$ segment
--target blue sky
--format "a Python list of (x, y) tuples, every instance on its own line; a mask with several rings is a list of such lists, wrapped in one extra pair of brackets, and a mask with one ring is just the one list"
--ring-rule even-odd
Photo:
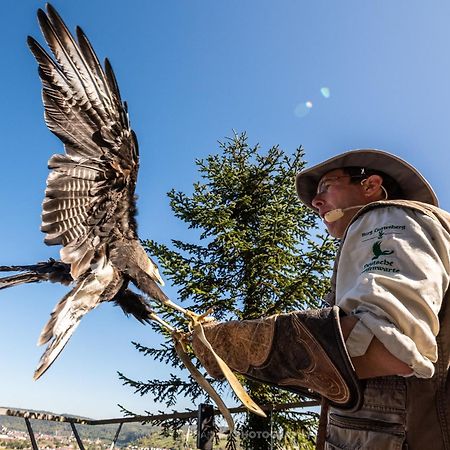
[[(194, 160), (218, 151), (217, 141), (238, 132), (247, 131), (250, 144), (260, 143), (262, 149), (278, 144), (288, 153), (303, 144), (308, 162), (314, 163), (350, 148), (380, 148), (398, 154), (420, 169), (433, 185), (445, 210), (450, 208), (449, 146), (450, 136), (450, 4), (442, 0), (427, 2), (416, 0), (342, 0), (338, 2), (289, 0), (166, 1), (144, 0), (55, 0), (53, 4), (73, 30), (78, 23), (85, 30), (100, 57), (110, 57), (124, 98), (128, 101), (132, 124), (138, 136), (141, 150), (141, 166), (138, 183), (139, 235), (169, 244), (171, 239), (189, 239), (194, 236), (171, 213), (166, 194), (172, 187), (189, 193), (193, 182), (198, 179)], [(99, 418), (119, 416), (118, 402), (139, 413), (165, 408), (148, 397), (138, 397), (118, 381), (116, 370), (144, 380), (170, 373), (170, 369), (136, 353), (131, 341), (153, 346), (160, 339), (156, 333), (125, 316), (110, 305), (103, 305), (85, 317), (61, 356), (39, 382), (31, 380), (42, 350), (35, 343), (56, 302), (68, 290), (54, 285), (25, 286), (0, 292), (0, 406), (44, 409)], [(0, 121), (2, 168), (0, 196), (3, 214), (0, 224), (0, 265), (29, 263), (58, 256), (58, 247), (45, 247), (39, 225), (49, 156), (62, 151), (62, 144), (45, 128), (36, 65), (25, 44), (28, 33), (42, 41), (35, 18), (36, 8), (45, 6), (42, 1), (24, 0), (9, 3), (0, 16), (2, 68), (0, 75)], [(169, 286), (166, 292), (174, 298), (176, 291)], [(329, 88), (328, 99), (320, 90)]]

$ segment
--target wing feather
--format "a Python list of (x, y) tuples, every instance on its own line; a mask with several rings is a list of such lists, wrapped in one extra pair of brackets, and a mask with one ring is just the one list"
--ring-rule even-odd
[(93, 309), (100, 303), (103, 286), (98, 282), (94, 274), (90, 274), (86, 277), (82, 277), (73, 289), (65, 296), (61, 300), (56, 306), (51, 315), (49, 320), (42, 330), (38, 341), (38, 345), (49, 344), (41, 358), (34, 375), (34, 379), (38, 379), (50, 366), (64, 348), (70, 338), (78, 326), (81, 319), (84, 315)]
[(43, 207), (45, 208), (45, 213), (50, 213), (58, 211), (62, 211), (66, 212), (68, 209), (72, 213), (73, 208), (86, 208), (93, 200), (89, 197), (83, 197), (79, 198), (72, 198), (68, 199), (66, 198), (58, 199), (46, 198), (43, 203)]
[(84, 56), (86, 62), (89, 66), (92, 72), (93, 76), (95, 76), (98, 81), (98, 85), (101, 85), (100, 93), (104, 101), (112, 108), (110, 104), (112, 98), (119, 104), (121, 103), (120, 91), (114, 98), (114, 94), (111, 92), (108, 81), (107, 81), (105, 72), (103, 70), (100, 62), (90, 42), (81, 27), (77, 26), (76, 30), (79, 46), (81, 51)]
[(77, 42), (53, 7), (47, 4), (47, 12), (38, 9), (38, 19), (42, 32), (52, 56), (35, 40), (29, 36), (28, 43), (37, 62), (42, 83), (46, 123), (50, 130), (59, 137), (64, 144), (66, 154), (53, 156), (49, 161), (50, 171), (42, 211), (42, 231), (46, 233), (45, 242), (49, 245), (62, 245), (61, 260), (72, 265), (72, 275), (75, 279), (86, 272), (98, 252), (107, 247), (111, 241), (126, 237), (132, 239), (137, 239), (135, 215), (136, 210), (134, 193), (138, 167), (138, 147), (136, 137), (130, 127), (126, 104), (122, 102), (119, 88), (111, 65), (107, 59), (103, 69), (92, 46), (81, 28), (77, 28)]
[(85, 107), (85, 111), (89, 111), (93, 118), (97, 118), (96, 124), (100, 124), (108, 119), (107, 111), (102, 104), (96, 91), (96, 86), (91, 76), (90, 71), (86, 69), (83, 59), (80, 55), (77, 45), (64, 23), (51, 5), (47, 4), (47, 14), (41, 9), (38, 10), (38, 18), (41, 29), (46, 41), (62, 71), (73, 87), (78, 99)]

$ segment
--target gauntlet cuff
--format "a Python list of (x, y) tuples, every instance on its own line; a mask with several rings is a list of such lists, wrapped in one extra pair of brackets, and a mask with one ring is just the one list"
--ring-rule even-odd
[[(333, 406), (343, 409), (354, 410), (358, 409), (362, 400), (361, 388), (345, 346), (339, 320), (339, 307), (329, 308), (276, 315), (261, 319), (205, 324), (204, 329), (206, 337), (217, 354), (234, 370), (252, 379), (305, 395), (311, 390), (327, 398)], [(194, 332), (193, 343), (194, 351), (210, 375), (216, 378), (224, 377), (213, 356), (198, 339)]]

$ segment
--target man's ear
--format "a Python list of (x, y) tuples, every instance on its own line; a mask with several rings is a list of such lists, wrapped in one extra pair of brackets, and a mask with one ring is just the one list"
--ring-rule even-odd
[(369, 198), (374, 197), (382, 197), (383, 191), (382, 187), (383, 179), (380, 175), (372, 175), (367, 178), (361, 181), (361, 185), (363, 186), (364, 191), (364, 195)]

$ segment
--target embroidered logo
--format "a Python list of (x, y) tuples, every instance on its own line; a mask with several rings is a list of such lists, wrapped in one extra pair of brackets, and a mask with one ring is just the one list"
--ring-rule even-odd
[(385, 256), (393, 254), (395, 252), (392, 250), (383, 250), (381, 249), (381, 245), (382, 241), (380, 240), (378, 241), (377, 241), (373, 244), (372, 249), (374, 255), (372, 258), (372, 260), (376, 260), (381, 256)]
[(385, 242), (393, 244), (392, 237), (406, 238), (407, 225), (388, 223), (388, 224), (367, 229), (361, 233), (361, 242), (364, 254), (366, 255), (366, 262), (362, 264), (361, 270), (361, 274), (381, 272), (395, 274), (402, 272), (396, 257), (396, 252), (392, 247), (384, 248)]

